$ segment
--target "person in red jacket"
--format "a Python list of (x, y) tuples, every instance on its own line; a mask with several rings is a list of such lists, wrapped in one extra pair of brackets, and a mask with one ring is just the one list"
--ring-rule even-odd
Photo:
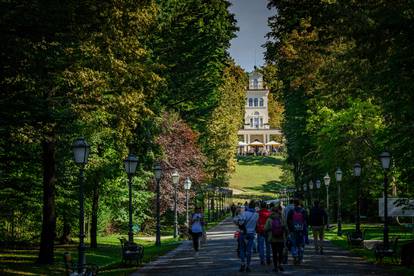
[(261, 262), (262, 265), (266, 264), (265, 263), (265, 256), (266, 258), (266, 263), (269, 264), (271, 263), (270, 248), (270, 243), (268, 242), (267, 235), (264, 230), (264, 228), (265, 224), (271, 213), (272, 212), (267, 209), (267, 204), (263, 201), (260, 206), (261, 208), (259, 212), (259, 216), (256, 229), (257, 235), (258, 249)]

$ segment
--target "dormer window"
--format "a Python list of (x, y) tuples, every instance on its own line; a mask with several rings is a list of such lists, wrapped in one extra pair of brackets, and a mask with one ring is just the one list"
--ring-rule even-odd
[(259, 82), (258, 79), (254, 79), (253, 81), (253, 85), (254, 89), (258, 89)]

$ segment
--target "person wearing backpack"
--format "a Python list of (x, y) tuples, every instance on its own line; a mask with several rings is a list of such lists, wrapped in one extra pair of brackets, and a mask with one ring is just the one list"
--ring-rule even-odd
[(267, 221), (271, 213), (267, 208), (267, 206), (266, 202), (262, 201), (260, 205), (261, 208), (259, 212), (258, 211), (259, 216), (256, 229), (257, 237), (258, 249), (261, 262), (262, 265), (266, 264), (265, 263), (265, 254), (266, 256), (266, 263), (269, 264), (271, 263), (270, 254), (270, 244), (267, 238), (267, 234), (265, 232), (264, 228)]
[(289, 211), (287, 219), (287, 224), (289, 231), (289, 239), (291, 243), (291, 252), (294, 259), (294, 264), (300, 264), (303, 260), (305, 234), (305, 232), (307, 225), (307, 214), (305, 210), (300, 206), (300, 202), (297, 198), (294, 201), (294, 209)]
[[(239, 272), (243, 272), (244, 271), (249, 272), (251, 271), (250, 267), (252, 251), (253, 243), (255, 236), (255, 232), (258, 218), (258, 214), (255, 210), (255, 202), (252, 200), (244, 212), (234, 218), (234, 223), (239, 226), (240, 232), (239, 240), (241, 264)], [(245, 263), (247, 259), (247, 264)]]
[(191, 222), (191, 233), (193, 242), (193, 246), (195, 253), (196, 256), (198, 256), (198, 253), (200, 245), (200, 237), (202, 237), (204, 221), (203, 215), (202, 215), (200, 207), (196, 207), (194, 213), (192, 214), (190, 224)]
[(267, 238), (271, 245), (272, 251), (273, 260), (274, 268), (274, 272), (283, 271), (285, 270), (282, 266), (283, 256), (283, 251), (286, 239), (286, 226), (283, 221), (281, 208), (273, 207), (270, 215), (266, 222), (264, 229), (267, 234)]
[(320, 206), (320, 202), (319, 201), (315, 201), (314, 203), (314, 207), (311, 209), (310, 214), (310, 223), (309, 223), (312, 228), (312, 231), (314, 239), (315, 252), (319, 252), (322, 256), (323, 252), (324, 227), (327, 225), (328, 217), (326, 211)]

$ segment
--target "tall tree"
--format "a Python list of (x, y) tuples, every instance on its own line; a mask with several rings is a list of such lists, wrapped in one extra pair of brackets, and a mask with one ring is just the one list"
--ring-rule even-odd
[(242, 69), (230, 62), (224, 72), (223, 77), (223, 83), (220, 87), (219, 102), (218, 106), (214, 109), (213, 113), (201, 140), (204, 145), (204, 152), (208, 158), (207, 167), (207, 171), (212, 179), (213, 183), (218, 186), (224, 186), (228, 185), (229, 175), (235, 170), (235, 159), (238, 137), (237, 132), (241, 127), (243, 121), (245, 101), (245, 88), (248, 81), (246, 75)]

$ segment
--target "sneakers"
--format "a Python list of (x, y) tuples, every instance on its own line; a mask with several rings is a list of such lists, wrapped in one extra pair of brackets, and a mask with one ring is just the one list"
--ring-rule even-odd
[(261, 261), (261, 263), (260, 261), (261, 265), (265, 265), (265, 261)]
[(276, 272), (280, 272), (279, 271), (278, 267), (276, 267), (271, 271), (278, 273)]
[(268, 265), (270, 265), (272, 263), (271, 260), (267, 260), (266, 263)]
[(284, 270), (285, 269), (281, 266), (279, 266), (278, 268), (282, 273)]
[(247, 266), (245, 271), (247, 272), (251, 272), (251, 269), (248, 267)]
[(245, 265), (243, 263), (240, 267), (239, 272), (244, 272), (246, 269)]

